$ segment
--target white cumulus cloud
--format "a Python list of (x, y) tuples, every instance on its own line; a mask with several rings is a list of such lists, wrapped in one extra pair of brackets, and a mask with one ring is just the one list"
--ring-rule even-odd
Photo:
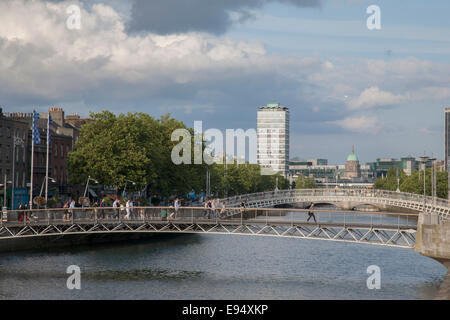
[(370, 108), (386, 106), (400, 104), (405, 101), (405, 97), (399, 95), (395, 95), (387, 91), (383, 91), (376, 87), (370, 87), (361, 92), (361, 93), (358, 97), (349, 100), (348, 105), (350, 109), (366, 109)]
[(346, 130), (354, 132), (363, 133), (377, 133), (380, 129), (381, 125), (376, 117), (368, 116), (360, 116), (358, 117), (348, 117), (344, 119), (334, 121), (333, 123)]

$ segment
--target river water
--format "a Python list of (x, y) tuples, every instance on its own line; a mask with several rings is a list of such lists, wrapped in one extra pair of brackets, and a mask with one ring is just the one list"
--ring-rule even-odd
[[(0, 299), (226, 299), (429, 299), (433, 298), (447, 270), (440, 264), (409, 249), (326, 241), (255, 236), (186, 234), (182, 235), (159, 235), (151, 239), (131, 242), (17, 253), (0, 253)], [(66, 268), (74, 264), (81, 268), (81, 290), (68, 290), (66, 286), (67, 277)], [(366, 282), (368, 277), (367, 268), (370, 264), (381, 267), (381, 289), (368, 290)]]

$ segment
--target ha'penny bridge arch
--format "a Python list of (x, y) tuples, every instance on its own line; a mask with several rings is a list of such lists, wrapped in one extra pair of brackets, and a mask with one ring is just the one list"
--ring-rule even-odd
[(362, 205), (369, 205), (382, 211), (388, 209), (391, 211), (406, 209), (413, 212), (422, 213), (435, 216), (441, 220), (447, 220), (450, 216), (450, 203), (448, 200), (429, 197), (425, 197), (421, 195), (399, 192), (376, 190), (362, 188), (360, 189), (307, 189), (285, 190), (256, 193), (231, 197), (223, 199), (220, 202), (226, 202), (227, 206), (239, 206), (244, 200), (248, 208), (266, 208), (289, 204), (309, 204), (312, 202), (319, 204), (323, 203), (332, 204), (344, 210), (353, 210)]

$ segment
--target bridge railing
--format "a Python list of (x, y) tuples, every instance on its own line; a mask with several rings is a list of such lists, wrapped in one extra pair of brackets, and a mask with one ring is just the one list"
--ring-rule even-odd
[(228, 204), (236, 205), (244, 200), (248, 201), (246, 202), (289, 197), (322, 197), (326, 196), (335, 197), (345, 197), (349, 198), (353, 197), (364, 198), (383, 198), (391, 200), (395, 200), (415, 202), (421, 205), (424, 203), (428, 206), (433, 206), (450, 208), (450, 202), (446, 199), (439, 198), (409, 193), (383, 190), (373, 189), (297, 189), (293, 190), (283, 190), (267, 192), (262, 192), (236, 196), (220, 199), (221, 202), (225, 201)]
[[(179, 223), (221, 223), (221, 222), (242, 224), (247, 223), (281, 224), (292, 225), (299, 223), (322, 224), (329, 224), (333, 226), (359, 225), (368, 227), (379, 226), (386, 226), (402, 228), (416, 228), (418, 214), (380, 212), (344, 211), (335, 212), (325, 209), (315, 209), (311, 210), (299, 209), (236, 208), (230, 207), (212, 209), (195, 207), (181, 207), (177, 209), (173, 207), (134, 207), (129, 209), (101, 208), (48, 209), (17, 211), (9, 211), (1, 221), (1, 226), (28, 226), (85, 224), (90, 225), (104, 224), (113, 225), (124, 223), (165, 223), (171, 221)], [(313, 216), (307, 212), (314, 212)]]

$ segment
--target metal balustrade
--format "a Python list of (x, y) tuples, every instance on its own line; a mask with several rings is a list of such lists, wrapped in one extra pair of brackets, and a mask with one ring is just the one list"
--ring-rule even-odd
[(19, 238), (101, 233), (144, 233), (142, 232), (228, 234), (290, 237), (374, 244), (412, 248), (414, 246), (418, 215), (381, 212), (342, 211), (336, 212), (320, 209), (311, 210), (315, 213), (314, 218), (310, 217), (305, 209), (278, 209), (256, 208), (244, 209), (232, 207), (221, 209), (212, 209), (193, 207), (181, 207), (177, 210), (172, 207), (135, 207), (127, 214), (126, 210), (107, 208), (88, 208), (11, 211), (4, 216), (0, 225), (0, 240)]

